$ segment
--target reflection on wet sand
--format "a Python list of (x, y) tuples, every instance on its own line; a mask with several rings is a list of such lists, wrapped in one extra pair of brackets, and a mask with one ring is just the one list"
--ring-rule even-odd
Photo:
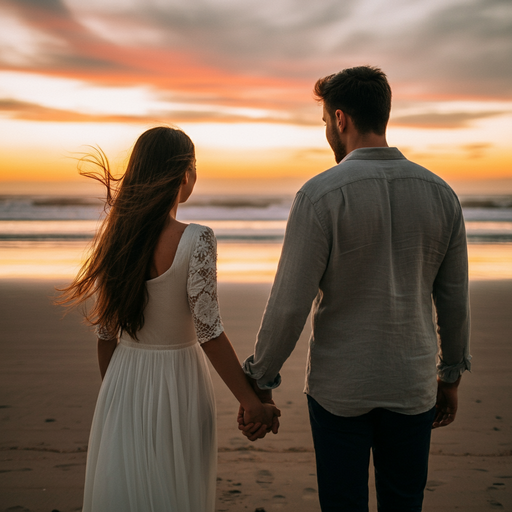
[[(28, 242), (4, 241), (0, 242), (0, 278), (28, 278), (32, 279), (61, 278), (70, 278), (75, 275), (87, 252), (87, 242), (67, 240), (63, 242), (53, 241), (36, 241)], [(276, 271), (281, 249), (281, 243), (248, 242), (248, 243), (218, 240), (218, 279), (222, 282), (272, 282)], [(512, 244), (469, 244), (469, 257), (470, 279), (479, 280), (512, 279)]]

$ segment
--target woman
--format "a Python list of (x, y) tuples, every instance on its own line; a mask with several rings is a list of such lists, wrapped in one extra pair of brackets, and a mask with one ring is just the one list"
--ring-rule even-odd
[(158, 126), (143, 133), (136, 142), (125, 173), (117, 187), (102, 153), (92, 161), (100, 166), (101, 173), (81, 173), (102, 182), (107, 187), (107, 200), (110, 210), (94, 243), (91, 254), (73, 282), (64, 292), (63, 302), (79, 305), (94, 295), (94, 304), (85, 317), (97, 327), (99, 368), (103, 379), (92, 424), (87, 462), (83, 512), (206, 512), (214, 510), (216, 475), (216, 436), (214, 395), (204, 353), (245, 410), (244, 424), (254, 424), (254, 430), (277, 430), (279, 411), (271, 404), (262, 404), (246, 380), (237, 357), (223, 329), (218, 309), (216, 286), (216, 240), (210, 228), (195, 224), (188, 225), (176, 220), (177, 205), (186, 201), (192, 192), (196, 179), (194, 145), (186, 134), (176, 129)]

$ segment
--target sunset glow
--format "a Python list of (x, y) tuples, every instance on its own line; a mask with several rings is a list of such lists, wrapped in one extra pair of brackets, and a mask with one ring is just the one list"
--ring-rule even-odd
[(0, 5), (0, 182), (67, 181), (77, 180), (75, 156), (88, 145), (100, 145), (121, 171), (133, 142), (142, 131), (157, 124), (178, 125), (190, 135), (197, 147), (199, 172), (203, 178), (238, 181), (295, 178), (302, 181), (333, 165), (332, 155), (325, 140), (320, 110), (311, 90), (317, 78), (362, 63), (380, 66), (387, 74), (395, 96), (387, 141), (409, 157), (449, 180), (504, 180), (512, 191), (512, 83), (508, 61), (512, 52), (512, 3), (498, 0), (438, 1), (417, 0), (403, 5), (401, 1), (365, 0), (353, 5), (332, 1), (238, 2), (231, 0), (152, 2), (129, 0), (83, 3), (76, 0), (6, 0)]

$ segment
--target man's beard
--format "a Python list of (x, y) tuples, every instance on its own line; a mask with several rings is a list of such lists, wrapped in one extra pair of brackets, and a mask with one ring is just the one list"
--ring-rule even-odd
[(334, 131), (334, 137), (332, 147), (332, 149), (334, 153), (336, 163), (340, 163), (347, 154), (346, 146), (345, 145), (341, 140), (338, 133)]

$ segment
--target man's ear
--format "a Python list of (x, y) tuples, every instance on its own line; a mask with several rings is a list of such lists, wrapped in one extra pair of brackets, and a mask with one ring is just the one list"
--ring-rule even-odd
[(347, 117), (345, 113), (341, 110), (339, 109), (335, 111), (336, 123), (337, 128), (340, 133), (344, 132), (347, 126)]

